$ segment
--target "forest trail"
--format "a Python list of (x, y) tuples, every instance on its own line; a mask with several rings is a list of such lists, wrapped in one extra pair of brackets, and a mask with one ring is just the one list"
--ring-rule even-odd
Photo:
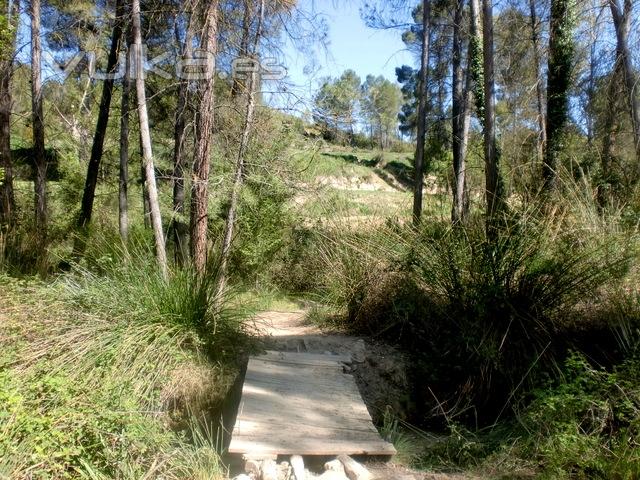
[[(267, 311), (256, 316), (256, 322), (268, 350), (282, 352), (283, 357), (288, 353), (292, 358), (299, 354), (317, 354), (326, 356), (330, 354), (339, 360), (350, 356), (352, 361), (344, 370), (353, 375), (361, 395), (371, 415), (380, 423), (381, 405), (392, 406), (406, 381), (404, 374), (404, 359), (399, 353), (388, 347), (370, 342), (364, 338), (342, 334), (337, 332), (326, 332), (306, 320), (306, 310), (293, 311)], [(364, 464), (376, 479), (434, 480), (465, 480), (471, 478), (467, 476), (447, 475), (415, 471), (391, 460), (387, 462), (381, 461), (375, 457), (369, 457)], [(340, 411), (341, 407), (340, 395), (335, 395), (336, 411)], [(318, 457), (322, 460), (314, 466), (317, 471), (321, 471), (325, 457)], [(313, 469), (313, 459), (308, 466)], [(265, 367), (273, 368), (270, 364)]]

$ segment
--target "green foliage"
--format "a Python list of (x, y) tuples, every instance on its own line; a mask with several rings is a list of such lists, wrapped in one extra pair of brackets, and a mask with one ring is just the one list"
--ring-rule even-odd
[(14, 53), (14, 45), (17, 28), (15, 24), (15, 19), (9, 18), (5, 12), (8, 12), (7, 0), (2, 1), (4, 2), (0, 2), (0, 28), (0, 62), (5, 62), (11, 59)]
[(93, 374), (106, 381), (98, 390), (72, 380), (64, 372), (52, 373), (48, 372), (50, 365), (43, 361), (27, 373), (19, 376), (7, 371), (0, 372), (0, 417), (4, 419), (0, 444), (0, 472), (8, 474), (15, 468), (21, 470), (19, 463), (24, 462), (24, 467), (31, 466), (36, 478), (70, 478), (78, 475), (84, 461), (90, 462), (97, 468), (113, 477), (117, 476), (121, 464), (137, 465), (138, 474), (143, 474), (151, 459), (159, 452), (170, 448), (174, 437), (160, 422), (138, 411), (130, 386), (102, 376), (99, 371), (93, 370)]
[(360, 98), (360, 90), (361, 80), (353, 70), (347, 70), (337, 79), (326, 78), (314, 98), (315, 107), (314, 114), (316, 121), (326, 129), (325, 136), (333, 135), (333, 140), (339, 140), (338, 137), (341, 131), (352, 132), (356, 120), (355, 116), (357, 104)]
[(373, 137), (374, 131), (381, 149), (389, 146), (395, 135), (398, 117), (402, 101), (402, 92), (398, 86), (381, 76), (375, 77), (369, 74), (362, 86), (361, 109), (366, 122), (369, 126)]
[[(234, 364), (237, 348), (245, 348), (248, 331), (239, 310), (229, 311), (229, 294), (219, 295), (216, 288), (216, 270), (214, 264), (200, 282), (189, 270), (173, 272), (166, 282), (154, 266), (152, 252), (142, 244), (134, 241), (130, 250), (105, 243), (90, 264), (63, 276), (53, 285), (46, 286), (29, 283), (24, 287), (10, 282), (1, 300), (10, 321), (1, 326), (3, 354), (0, 364), (0, 416), (5, 420), (0, 428), (0, 473), (13, 477), (28, 469), (35, 478), (65, 478), (83, 475), (95, 478), (140, 478), (147, 475), (186, 479), (205, 474), (205, 478), (221, 478), (213, 432), (198, 434), (196, 426), (189, 419), (192, 415), (212, 422), (236, 371)], [(198, 435), (202, 443), (193, 443)]]
[[(634, 242), (618, 234), (614, 227), (603, 224), (595, 228), (569, 214), (546, 217), (534, 208), (521, 210), (505, 220), (495, 238), (488, 238), (480, 221), (472, 222), (465, 228), (431, 225), (419, 232), (395, 227), (382, 227), (374, 235), (358, 234), (338, 236), (323, 249), (327, 272), (323, 279), (323, 292), (344, 315), (344, 327), (353, 331), (381, 336), (401, 344), (415, 355), (420, 378), (426, 379), (447, 412), (467, 418), (473, 411), (475, 420), (491, 421), (500, 416), (517, 395), (537, 379), (540, 372), (553, 370), (571, 345), (580, 343), (579, 330), (599, 329), (597, 315), (579, 316), (578, 311), (587, 299), (598, 298), (602, 288), (623, 277), (635, 252)], [(427, 391), (421, 391), (425, 401), (432, 402), (434, 397)], [(609, 342), (614, 343), (614, 333), (608, 329)]]
[[(238, 223), (239, 236), (235, 240), (232, 258), (232, 270), (237, 277), (252, 284), (267, 275), (272, 265), (272, 260), (278, 256), (287, 243), (287, 234), (296, 223), (296, 217), (289, 204), (292, 194), (291, 190), (284, 185), (266, 184), (259, 182), (249, 182), (245, 189), (240, 207), (241, 211)], [(276, 178), (271, 181), (277, 182)]]
[(630, 358), (610, 372), (593, 367), (582, 355), (573, 354), (566, 361), (562, 381), (554, 385), (548, 385), (533, 392), (534, 399), (519, 417), (523, 428), (527, 431), (526, 443), (523, 450), (536, 456), (543, 466), (544, 478), (583, 478), (626, 479), (637, 478), (640, 473), (640, 455), (636, 447), (640, 439), (640, 364), (636, 358)]

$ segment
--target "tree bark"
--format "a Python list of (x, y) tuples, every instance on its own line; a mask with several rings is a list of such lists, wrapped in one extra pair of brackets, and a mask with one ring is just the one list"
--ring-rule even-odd
[(604, 124), (604, 130), (601, 161), (602, 178), (597, 190), (597, 198), (599, 206), (603, 209), (608, 204), (609, 194), (609, 189), (612, 185), (613, 181), (611, 169), (611, 165), (616, 137), (619, 129), (618, 115), (618, 109), (620, 105), (618, 101), (619, 92), (619, 80), (623, 75), (622, 68), (622, 64), (617, 57), (612, 73), (610, 77), (606, 101), (607, 106)]
[(15, 48), (15, 38), (17, 30), (17, 19), (19, 19), (19, 2), (15, 2), (14, 8), (17, 13), (14, 17), (14, 12), (9, 10), (6, 13), (6, 23), (1, 27), (11, 31), (9, 44), (5, 46), (5, 51), (0, 54), (0, 232), (3, 227), (11, 228), (15, 221), (15, 198), (13, 186), (13, 167), (11, 151), (11, 119), (12, 107), (11, 82), (13, 71), (13, 63)]
[(109, 118), (114, 84), (113, 74), (117, 67), (119, 50), (122, 37), (122, 24), (124, 20), (124, 0), (117, 0), (115, 8), (115, 21), (112, 33), (110, 50), (108, 58), (107, 69), (108, 77), (103, 81), (103, 85), (97, 121), (90, 159), (88, 165), (80, 212), (77, 221), (77, 226), (81, 231), (80, 235), (86, 235), (82, 231), (87, 227), (91, 220), (97, 182)]
[(534, 57), (536, 78), (536, 89), (538, 133), (536, 140), (538, 159), (542, 163), (544, 160), (544, 152), (546, 141), (546, 129), (544, 109), (544, 93), (543, 78), (541, 68), (541, 59), (540, 36), (535, 0), (529, 0), (530, 12), (530, 20), (532, 45)]
[[(206, 80), (202, 81), (200, 91), (201, 98), (198, 108), (196, 123), (196, 140), (192, 187), (190, 220), (191, 240), (191, 255), (195, 270), (200, 275), (204, 274), (207, 262), (208, 220), (208, 186), (212, 138), (214, 118), (214, 89), (215, 73), (211, 64)], [(204, 31), (201, 43), (201, 49), (209, 55), (217, 55), (217, 36), (218, 4), (217, 0), (212, 0), (207, 8)]]
[[(173, 177), (173, 207), (172, 230), (174, 242), (174, 258), (177, 265), (184, 265), (188, 257), (188, 228), (183, 218), (185, 210), (185, 163), (186, 118), (187, 116), (189, 92), (189, 80), (181, 79), (179, 84), (174, 133), (174, 145), (173, 162), (174, 166)], [(183, 58), (192, 58), (192, 43), (194, 19), (192, 14), (189, 24), (182, 49)], [(176, 29), (176, 40), (180, 43), (178, 31)]]
[(570, 87), (571, 73), (573, 58), (573, 47), (570, 5), (570, 0), (552, 0), (551, 6), (547, 92), (547, 142), (543, 167), (543, 192), (547, 194), (555, 190), (559, 157), (565, 146), (566, 128), (569, 116), (568, 92)]
[(259, 44), (262, 33), (262, 27), (264, 19), (265, 0), (260, 0), (258, 23), (255, 36), (252, 55), (254, 60), (254, 65), (247, 84), (247, 96), (245, 116), (242, 134), (235, 166), (234, 179), (224, 233), (221, 256), (219, 284), (218, 291), (223, 292), (226, 286), (227, 278), (228, 263), (234, 234), (239, 198), (244, 178), (245, 157), (249, 144), (251, 130), (255, 114), (256, 102), (256, 90), (258, 86), (258, 71), (257, 67), (259, 58)]
[(150, 207), (151, 221), (153, 227), (157, 260), (162, 274), (165, 280), (168, 276), (166, 250), (156, 181), (148, 116), (145, 87), (142, 42), (140, 0), (132, 0), (133, 38), (134, 36), (133, 50), (135, 54), (135, 80), (138, 106), (137, 107), (139, 119), (143, 154), (143, 163)]
[(128, 239), (129, 228), (128, 209), (128, 190), (129, 176), (128, 172), (129, 164), (129, 131), (131, 83), (130, 74), (131, 66), (129, 46), (127, 44), (127, 51), (125, 71), (125, 75), (123, 79), (121, 105), (120, 130), (119, 174), (119, 230), (122, 241), (126, 246)]
[(484, 66), (481, 33), (481, 24), (479, 0), (469, 0), (470, 12), (470, 22), (469, 55), (469, 68), (472, 86), (472, 92), (475, 102), (477, 117), (482, 126), (484, 127), (484, 112), (485, 104), (484, 81)]
[(469, 121), (469, 109), (468, 94), (469, 81), (465, 86), (462, 62), (462, 52), (463, 48), (462, 33), (462, 27), (464, 7), (464, 0), (456, 0), (453, 31), (453, 55), (452, 82), (453, 86), (452, 99), (452, 137), (454, 178), (452, 219), (453, 225), (464, 222), (468, 208), (466, 181), (466, 152)]
[(423, 207), (423, 196), (425, 161), (426, 122), (428, 86), (429, 51), (430, 31), (430, 19), (431, 7), (430, 0), (423, 0), (423, 11), (422, 28), (423, 36), (421, 46), (421, 65), (420, 76), (418, 84), (419, 92), (419, 96), (416, 149), (414, 163), (414, 173), (415, 177), (414, 182), (413, 219), (414, 225), (419, 225), (421, 218)]
[(624, 7), (621, 7), (619, 0), (609, 0), (609, 3), (615, 27), (617, 44), (616, 53), (616, 62), (620, 63), (624, 77), (624, 83), (628, 101), (629, 112), (631, 117), (636, 155), (637, 165), (638, 165), (637, 172), (640, 179), (640, 99), (638, 95), (637, 82), (632, 63), (632, 59), (628, 40), (633, 7), (631, 0), (624, 0)]
[(489, 231), (494, 227), (498, 216), (504, 209), (504, 189), (502, 177), (500, 170), (500, 153), (496, 139), (495, 96), (493, 12), (492, 0), (483, 0), (483, 59), (484, 81), (484, 137), (485, 171), (487, 211), (487, 224)]
[[(146, 230), (152, 227), (151, 222), (151, 210), (147, 186), (145, 164), (144, 166), (144, 160), (140, 162), (140, 179), (142, 199), (143, 213), (143, 223)], [(144, 159), (143, 150), (142, 143), (142, 139), (140, 136), (139, 140), (140, 158)]]
[(31, 0), (31, 32), (32, 86), (32, 116), (34, 151), (35, 177), (34, 189), (35, 197), (35, 224), (40, 246), (45, 248), (47, 240), (47, 192), (46, 179), (47, 165), (45, 149), (45, 140), (41, 70), (41, 56), (42, 52), (40, 35), (41, 15), (41, 5), (40, 0)]

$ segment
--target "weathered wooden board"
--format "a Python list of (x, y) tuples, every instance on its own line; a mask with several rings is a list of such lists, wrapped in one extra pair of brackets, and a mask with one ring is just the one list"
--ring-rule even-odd
[(267, 352), (267, 354), (251, 358), (248, 365), (236, 421), (233, 431), (229, 452), (246, 454), (315, 455), (394, 455), (396, 451), (392, 445), (381, 438), (373, 423), (352, 376), (343, 372), (343, 363), (351, 361), (348, 356), (279, 352)]

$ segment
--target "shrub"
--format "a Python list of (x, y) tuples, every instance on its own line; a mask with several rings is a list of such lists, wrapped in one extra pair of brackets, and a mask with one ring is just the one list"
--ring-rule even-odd
[(439, 417), (444, 410), (451, 416), (478, 422), (492, 422), (501, 416), (511, 403), (545, 372), (552, 373), (571, 347), (579, 347), (583, 331), (608, 333), (608, 337), (600, 337), (601, 345), (613, 340), (612, 329), (595, 316), (578, 315), (586, 300), (601, 298), (603, 287), (623, 277), (634, 254), (634, 243), (590, 210), (574, 213), (567, 207), (551, 215), (541, 214), (535, 208), (514, 210), (505, 219), (496, 237), (488, 238), (482, 221), (471, 221), (466, 227), (454, 228), (437, 224), (426, 224), (420, 231), (390, 226), (379, 229), (371, 236), (347, 233), (323, 249), (328, 271), (323, 286), (326, 294), (344, 314), (344, 326), (348, 329), (380, 336), (401, 344), (413, 353), (421, 382), (416, 382), (421, 400), (429, 404), (436, 402), (433, 414)]
[(228, 294), (218, 295), (215, 281), (217, 270), (213, 265), (201, 281), (188, 270), (174, 271), (167, 281), (163, 280), (148, 249), (139, 245), (128, 251), (118, 247), (102, 247), (102, 253), (87, 266), (62, 276), (52, 285), (29, 284), (8, 289), (7, 295), (20, 295), (20, 309), (6, 311), (10, 321), (2, 324), (3, 357), (0, 366), (0, 417), (6, 419), (0, 428), (0, 474), (16, 477), (27, 471), (36, 478), (62, 478), (82, 475), (94, 478), (141, 478), (145, 476), (171, 478), (222, 478), (214, 438), (196, 430), (195, 417), (200, 424), (214, 421), (237, 370), (234, 361), (240, 349), (246, 348), (250, 329), (240, 311), (230, 311)]
[(640, 362), (632, 357), (610, 372), (592, 366), (582, 355), (575, 353), (566, 360), (562, 381), (534, 390), (534, 399), (519, 417), (522, 426), (527, 432), (527, 439), (522, 451), (538, 458), (547, 478), (585, 478), (626, 479), (637, 478), (640, 474), (640, 454), (637, 447), (640, 440), (640, 391), (638, 381), (640, 377)]

